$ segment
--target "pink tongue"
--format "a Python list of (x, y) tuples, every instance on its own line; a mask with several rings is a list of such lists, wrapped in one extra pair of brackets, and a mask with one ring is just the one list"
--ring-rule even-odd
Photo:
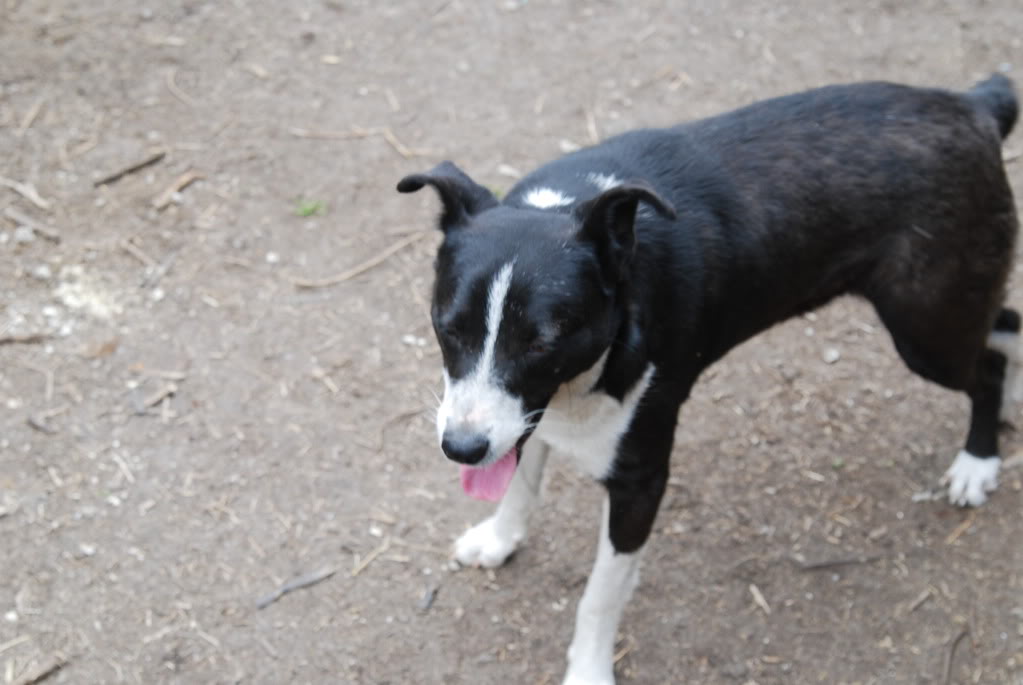
[(517, 448), (512, 448), (496, 462), (484, 467), (475, 467), (460, 465), (461, 484), (465, 492), (472, 497), (483, 500), (498, 501), (502, 498), (510, 483), (517, 465)]

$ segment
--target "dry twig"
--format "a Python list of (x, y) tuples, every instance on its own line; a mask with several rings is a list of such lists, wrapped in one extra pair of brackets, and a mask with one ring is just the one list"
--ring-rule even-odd
[(15, 681), (15, 685), (34, 685), (43, 681), (60, 671), (63, 667), (67, 665), (68, 661), (64, 655), (57, 653), (36, 670)]
[(29, 333), (27, 334), (16, 334), (0, 336), (0, 345), (15, 344), (36, 344), (44, 342), (52, 337), (49, 333)]
[(972, 511), (967, 518), (956, 527), (947, 537), (945, 541), (946, 546), (954, 543), (971, 527), (975, 520), (976, 516), (976, 512)]
[(136, 162), (111, 173), (94, 182), (94, 187), (97, 187), (115, 182), (128, 175), (136, 173), (163, 160), (167, 154), (167, 150), (163, 148), (159, 148), (154, 150), (146, 157), (140, 161)]
[(387, 127), (379, 127), (365, 128), (353, 125), (349, 132), (319, 131), (311, 131), (306, 129), (294, 127), (288, 130), (292, 135), (300, 138), (330, 140), (343, 140), (364, 139), (376, 136), (382, 137), (400, 155), (406, 159), (417, 157), (434, 155), (435, 151), (419, 148), (410, 148), (400, 141), (391, 129)]
[(875, 555), (867, 557), (860, 557), (841, 559), (818, 561), (820, 562), (811, 562), (799, 565), (800, 570), (805, 572), (831, 569), (846, 566), (872, 563), (882, 559), (882, 555)]
[(5, 177), (0, 177), (0, 185), (7, 187), (21, 195), (41, 210), (47, 210), (51, 207), (51, 202), (41, 197), (33, 185), (29, 183), (21, 183)]
[(765, 598), (759, 589), (755, 584), (749, 584), (749, 590), (753, 598), (755, 604), (764, 611), (766, 615), (771, 615), (771, 609)]
[(396, 242), (376, 255), (354, 267), (334, 276), (321, 279), (306, 279), (285, 275), (290, 282), (297, 287), (310, 289), (327, 287), (339, 284), (349, 280), (379, 265), (404, 248), (431, 234), (433, 231), (421, 231)]
[(25, 133), (32, 125), (40, 113), (45, 102), (45, 98), (41, 98), (34, 103), (34, 104), (26, 113), (22, 120), (20, 125), (16, 132), (17, 137), (23, 137)]
[(337, 573), (337, 567), (329, 567), (298, 576), (286, 582), (272, 592), (258, 600), (256, 604), (257, 609), (263, 609), (275, 602), (286, 594), (294, 591), (312, 586), (330, 578)]
[(16, 223), (27, 226), (47, 240), (55, 243), (59, 243), (61, 239), (60, 234), (53, 228), (45, 225), (12, 207), (7, 207), (4, 211), (5, 216)]
[(189, 170), (182, 174), (153, 200), (153, 207), (159, 210), (166, 208), (171, 202), (176, 194), (197, 180), (204, 179), (203, 175), (193, 170)]
[(943, 682), (947, 685), (951, 682), (951, 673), (956, 650), (959, 644), (970, 632), (968, 626), (964, 626), (961, 630), (952, 640), (948, 651), (945, 656), (944, 673)]
[(198, 103), (179, 88), (176, 83), (176, 68), (171, 68), (166, 75), (166, 84), (169, 90), (175, 97), (188, 106), (195, 107)]
[(391, 542), (390, 538), (386, 537), (379, 546), (372, 551), (363, 559), (354, 566), (351, 572), (351, 577), (356, 577), (364, 570), (381, 554), (389, 549)]

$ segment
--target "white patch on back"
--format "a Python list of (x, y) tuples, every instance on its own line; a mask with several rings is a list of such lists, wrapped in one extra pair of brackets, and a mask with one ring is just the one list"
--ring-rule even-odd
[(521, 400), (505, 391), (496, 381), (494, 371), (494, 352), (504, 309), (504, 304), (512, 277), (512, 264), (508, 263), (498, 272), (489, 288), (486, 316), (486, 334), (479, 360), (473, 370), (464, 377), (452, 382), (446, 370), (444, 374), (445, 390), (443, 399), (437, 413), (437, 427), (439, 439), (443, 438), (444, 433), (449, 424), (486, 435), (490, 443), (490, 451), (479, 465), (484, 466), (503, 456), (525, 432), (527, 427)]
[(575, 201), (574, 197), (568, 196), (556, 190), (546, 187), (538, 187), (532, 189), (526, 193), (523, 202), (540, 209), (547, 209), (571, 205)]
[(613, 175), (594, 172), (589, 172), (586, 177), (586, 180), (594, 185), (602, 191), (607, 191), (616, 186), (621, 185), (622, 181)]
[(959, 506), (980, 506), (986, 501), (988, 492), (994, 491), (997, 487), (997, 479), (1002, 459), (995, 457), (981, 458), (961, 449), (942, 481), (948, 483), (950, 502)]
[(558, 449), (572, 456), (583, 472), (599, 480), (610, 474), (620, 438), (627, 430), (634, 414), (654, 375), (655, 367), (649, 364), (642, 377), (626, 394), (622, 402), (602, 392), (592, 390), (603, 370), (607, 355), (606, 351), (595, 365), (560, 388), (548, 405), (536, 430), (536, 436)]

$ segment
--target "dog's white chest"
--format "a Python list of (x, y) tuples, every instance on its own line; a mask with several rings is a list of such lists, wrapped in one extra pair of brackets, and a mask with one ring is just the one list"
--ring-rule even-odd
[(652, 364), (648, 366), (640, 380), (627, 392), (622, 402), (601, 392), (590, 392), (603, 367), (603, 358), (594, 368), (561, 387), (549, 404), (535, 432), (535, 436), (556, 449), (571, 456), (583, 472), (599, 480), (609, 475), (620, 439), (629, 427), (636, 410), (652, 379), (655, 370)]

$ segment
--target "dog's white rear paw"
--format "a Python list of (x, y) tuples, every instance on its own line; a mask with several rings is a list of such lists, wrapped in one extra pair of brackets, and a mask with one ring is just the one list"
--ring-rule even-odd
[(969, 506), (978, 507), (986, 501), (988, 492), (994, 491), (998, 484), (997, 480), (1001, 459), (997, 457), (979, 458), (962, 449), (958, 454), (943, 478), (943, 482), (949, 485), (949, 501), (959, 506)]
[(515, 550), (526, 534), (524, 527), (498, 525), (497, 516), (492, 516), (467, 531), (456, 540), (455, 547), (455, 557), (460, 564), (468, 566), (478, 566), (493, 568), (502, 565)]

